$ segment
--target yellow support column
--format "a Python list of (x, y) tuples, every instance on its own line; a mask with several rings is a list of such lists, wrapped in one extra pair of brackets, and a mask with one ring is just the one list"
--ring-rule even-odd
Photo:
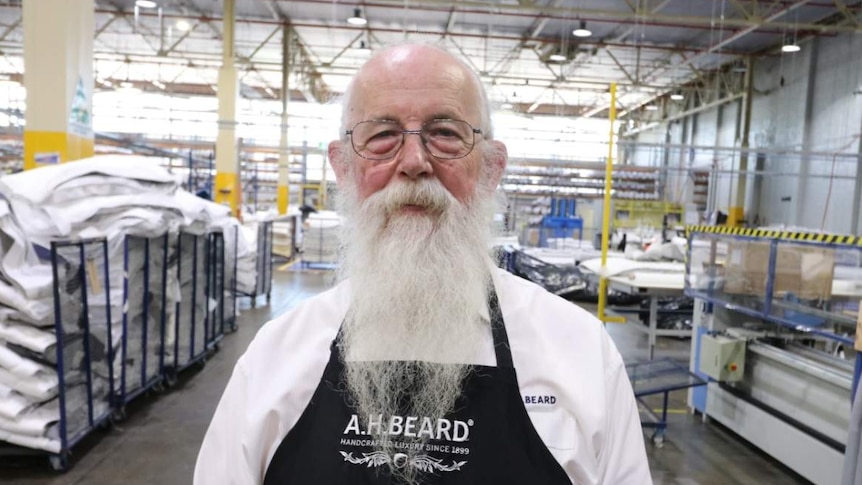
[(223, 64), (219, 71), (218, 82), (218, 95), (219, 109), (218, 132), (216, 144), (216, 171), (214, 200), (218, 203), (231, 206), (231, 213), (240, 218), (241, 202), (241, 187), (239, 175), (236, 128), (236, 106), (238, 94), (238, 79), (237, 70), (234, 63), (234, 40), (235, 0), (224, 0), (223, 31), (224, 44), (223, 49)]
[(282, 215), (287, 213), (289, 202), (289, 162), (288, 125), (288, 104), (290, 95), (289, 86), (289, 76), (290, 72), (289, 59), (290, 27), (286, 23), (283, 27), (282, 60), (282, 79), (281, 94), (282, 108), (280, 137), (278, 170), (277, 203), (278, 213)]
[(24, 41), (24, 85), (27, 91), (24, 138), (24, 169), (28, 170), (44, 165), (61, 163), (94, 156), (94, 141), (91, 121), (93, 85), (94, 0), (41, 0), (22, 2)]
[(601, 269), (598, 299), (598, 318), (605, 323), (625, 323), (625, 318), (610, 316), (605, 313), (607, 297), (608, 282), (606, 276), (607, 255), (610, 238), (611, 197), (614, 145), (616, 113), (616, 99), (617, 83), (611, 83), (609, 91), (610, 95), (609, 124), (609, 143), (608, 156), (606, 160), (606, 167), (603, 206), (601, 261)]
[(746, 71), (744, 81), (745, 94), (743, 100), (742, 126), (741, 131), (742, 139), (738, 174), (736, 178), (736, 190), (735, 205), (728, 207), (728, 216), (726, 225), (729, 227), (742, 227), (745, 220), (745, 203), (747, 187), (749, 148), (749, 143), (751, 127), (751, 119), (753, 96), (753, 71), (754, 69), (753, 58), (749, 56), (746, 62)]

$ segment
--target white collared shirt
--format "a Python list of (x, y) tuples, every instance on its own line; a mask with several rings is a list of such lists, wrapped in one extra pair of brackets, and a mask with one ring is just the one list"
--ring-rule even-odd
[[(651, 482), (636, 402), (620, 355), (596, 316), (530, 282), (495, 268), (493, 278), (507, 331), (521, 394), (526, 410), (541, 439), (576, 485), (645, 485)], [(289, 312), (264, 325), (236, 365), (199, 452), (194, 478), (195, 485), (261, 485), (268, 465), (281, 442), (307, 407), (329, 359), (330, 346), (345, 316), (349, 302), (349, 285), (343, 284), (303, 302)], [(490, 331), (481, 357), (473, 364), (496, 365)]]

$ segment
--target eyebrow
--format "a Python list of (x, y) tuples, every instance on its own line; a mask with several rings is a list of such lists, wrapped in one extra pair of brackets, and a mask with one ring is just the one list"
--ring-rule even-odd
[[(459, 120), (460, 118), (451, 112), (437, 112), (424, 120), (423, 123), (431, 122), (432, 120), (445, 119)], [(402, 125), (402, 122), (399, 117), (388, 114), (384, 114), (379, 116), (373, 116), (368, 120), (379, 121), (384, 121), (397, 123)]]

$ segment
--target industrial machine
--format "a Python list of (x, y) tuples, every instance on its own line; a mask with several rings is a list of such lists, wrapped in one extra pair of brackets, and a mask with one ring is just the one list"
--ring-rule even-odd
[(862, 291), (862, 247), (856, 237), (719, 227), (691, 227), (690, 231), (685, 294), (694, 298), (692, 372), (711, 382), (706, 386), (690, 390), (689, 405), (709, 419), (717, 421), (815, 484), (839, 484), (850, 423), (851, 396), (856, 387), (862, 362), (853, 347)]

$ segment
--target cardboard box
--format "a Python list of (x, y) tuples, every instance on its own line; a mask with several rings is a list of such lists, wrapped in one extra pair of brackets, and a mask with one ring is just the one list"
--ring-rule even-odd
[[(834, 250), (826, 248), (820, 248), (782, 242), (778, 244), (773, 289), (773, 298), (782, 298), (788, 293), (792, 293), (802, 300), (820, 299), (827, 300), (831, 298), (832, 284), (834, 272)], [(751, 295), (765, 298), (770, 250), (770, 241), (734, 241), (729, 243), (726, 267), (725, 293)]]

